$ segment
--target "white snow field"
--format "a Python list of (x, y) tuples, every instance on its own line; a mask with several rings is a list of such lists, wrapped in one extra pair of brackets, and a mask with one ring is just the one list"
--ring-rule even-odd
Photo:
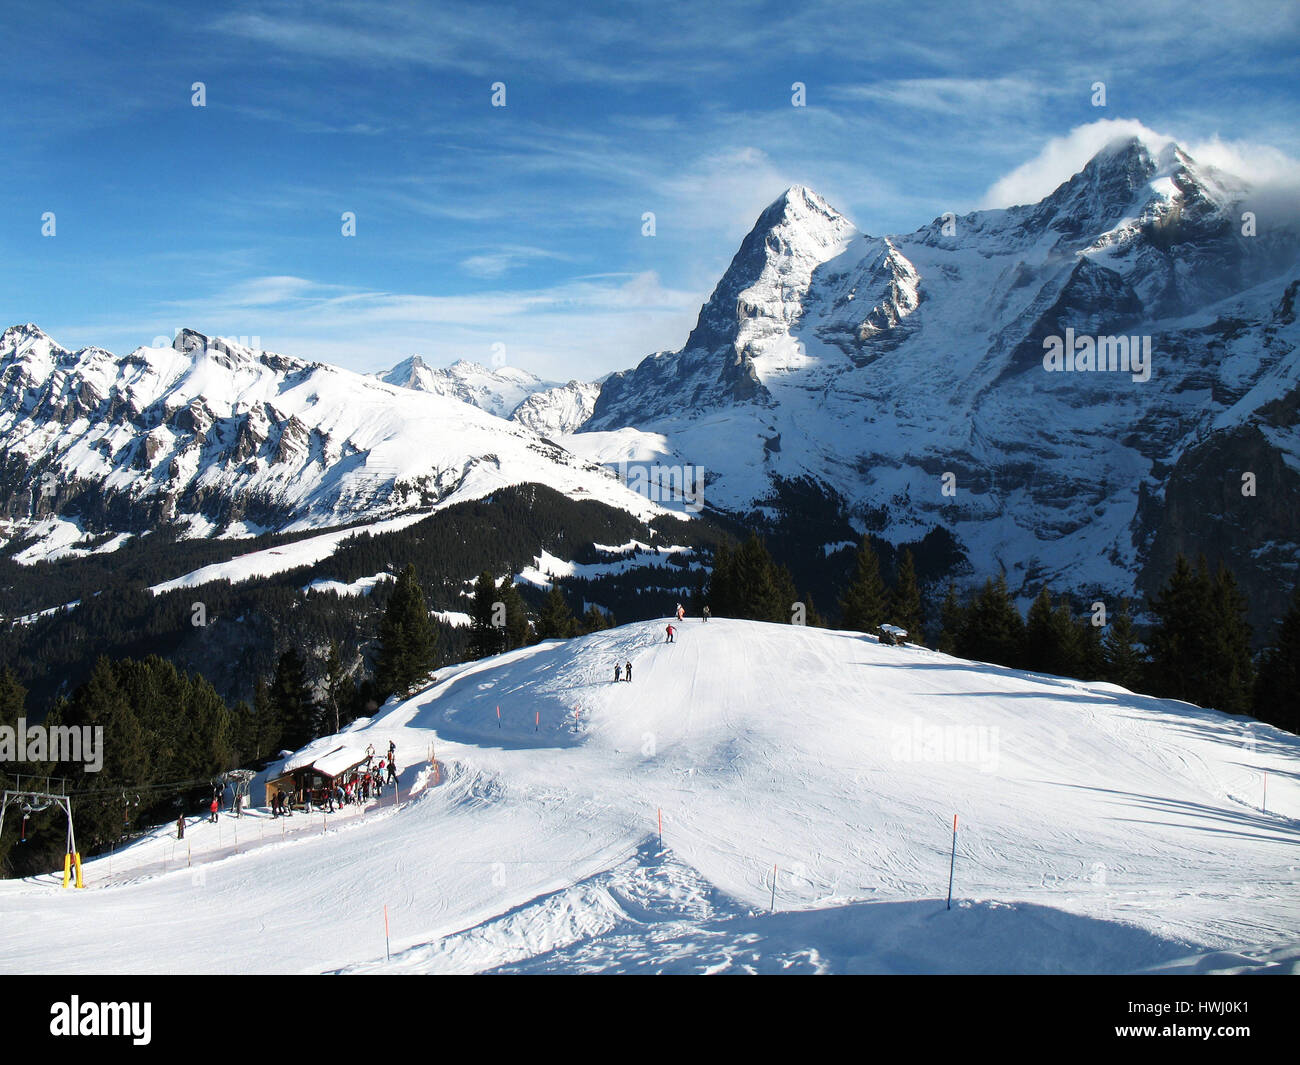
[[(307, 749), (397, 745), (400, 806), (390, 792), (363, 812), (273, 820), (263, 812), (191, 825), (179, 844), (172, 826), (86, 866), (87, 890), (62, 890), (53, 875), (0, 883), (0, 970), (7, 972), (619, 972), (1105, 973), (1139, 971), (1300, 971), (1300, 739), (1266, 725), (1107, 686), (1015, 672), (849, 633), (742, 621), (689, 619), (666, 645), (663, 621), (639, 623), (442, 670), (435, 686)], [(954, 813), (959, 817), (952, 910), (945, 909)], [(613, 683), (613, 664), (633, 660), (633, 682)]]

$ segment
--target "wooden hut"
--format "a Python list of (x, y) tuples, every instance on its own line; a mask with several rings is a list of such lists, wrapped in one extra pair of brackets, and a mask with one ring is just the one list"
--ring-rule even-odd
[(302, 805), (309, 802), (313, 805), (323, 805), (330, 791), (357, 778), (371, 760), (364, 751), (344, 745), (322, 754), (305, 755), (286, 763), (279, 776), (268, 780), (266, 786), (266, 804), (271, 805), (278, 794), (286, 794), (291, 805)]

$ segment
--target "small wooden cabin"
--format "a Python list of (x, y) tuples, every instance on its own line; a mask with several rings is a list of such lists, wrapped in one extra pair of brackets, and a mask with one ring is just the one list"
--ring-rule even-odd
[(278, 794), (287, 794), (290, 805), (303, 805), (307, 800), (313, 805), (323, 805), (330, 791), (363, 775), (371, 759), (365, 752), (352, 747), (340, 746), (326, 753), (309, 755), (287, 763), (279, 776), (268, 780), (266, 786), (266, 802), (269, 807)]

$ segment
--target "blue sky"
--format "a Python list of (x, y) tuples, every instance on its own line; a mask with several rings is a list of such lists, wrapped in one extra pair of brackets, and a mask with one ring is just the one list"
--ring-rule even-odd
[[(67, 347), (96, 344), (123, 353), (184, 326), (370, 372), (417, 352), (436, 365), (461, 357), (487, 363), (500, 343), (507, 361), (546, 378), (593, 377), (682, 343), (699, 308), (760, 210), (791, 183), (809, 184), (869, 233), (908, 232), (942, 213), (1039, 198), (1112, 134), (1140, 123), (1261, 181), (1293, 173), (1300, 150), (1300, 5), (1293, 3), (872, 3), (624, 4), (194, 3), (118, 2), (0, 10), (6, 61), (0, 69), (0, 322), (35, 321)], [(341, 235), (342, 212), (356, 212), (356, 237)], [(506, 107), (491, 107), (493, 82), (506, 84)], [(793, 82), (806, 84), (806, 107), (791, 106)], [(192, 107), (192, 83), (205, 83), (206, 107)], [(43, 213), (55, 212), (56, 236), (41, 236)], [(1106, 107), (1091, 105), (1095, 81), (1106, 83)], [(656, 236), (641, 235), (645, 211), (656, 214)]]

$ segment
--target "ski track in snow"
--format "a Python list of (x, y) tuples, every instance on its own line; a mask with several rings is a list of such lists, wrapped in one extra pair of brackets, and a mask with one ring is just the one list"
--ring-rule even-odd
[[(1270, 727), (1104, 685), (1026, 674), (846, 633), (727, 620), (686, 620), (672, 646), (664, 643), (665, 618), (443, 669), (436, 685), (344, 730), (348, 745), (397, 743), (401, 808), (388, 795), (364, 811), (274, 820), (261, 811), (190, 825), (179, 843), (172, 824), (86, 866), (87, 891), (62, 891), (54, 875), (0, 884), (0, 967), (7, 972), (1057, 972), (1299, 970), (1300, 740)], [(983, 729), (990, 743), (963, 760), (927, 760), (927, 729)], [(953, 910), (945, 910), (953, 813), (960, 815)], [(614, 684), (612, 665), (632, 658), (634, 682)], [(1268, 812), (1255, 806), (1263, 771), (1269, 771)], [(433, 786), (429, 747), (435, 744), (441, 782)], [(384, 906), (389, 911), (391, 961), (385, 958)], [(312, 744), (322, 754), (340, 743), (333, 736)], [(776, 864), (776, 913), (769, 913)]]

